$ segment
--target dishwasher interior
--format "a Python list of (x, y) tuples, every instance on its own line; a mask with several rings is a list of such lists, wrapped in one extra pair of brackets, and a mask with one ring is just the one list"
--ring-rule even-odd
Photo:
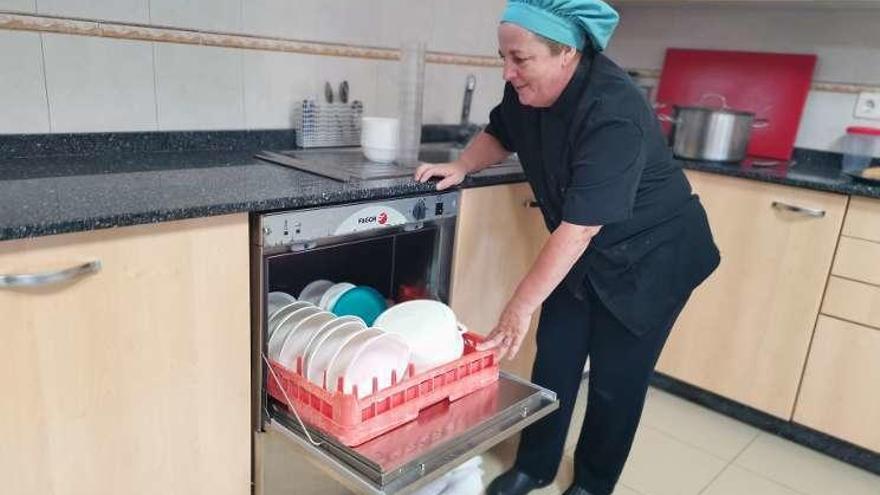
[[(452, 192), (257, 215), (252, 216), (252, 338), (254, 433), (254, 478), (256, 494), (310, 493), (305, 477), (333, 479), (323, 488), (312, 488), (313, 493), (330, 491), (326, 486), (344, 487), (343, 493), (409, 493), (485, 450), (558, 407), (553, 393), (517, 378), (501, 374), (498, 382), (456, 400), (436, 403), (421, 411), (417, 419), (355, 447), (348, 447), (316, 428), (311, 428), (306, 436), (300, 422), (288, 407), (267, 394), (266, 380), (272, 379), (263, 360), (266, 350), (266, 303), (269, 292), (280, 291), (296, 296), (310, 282), (321, 279), (369, 286), (380, 292), (390, 303), (427, 297), (449, 303), (452, 259), (460, 193)], [(290, 472), (302, 473), (291, 480)]]

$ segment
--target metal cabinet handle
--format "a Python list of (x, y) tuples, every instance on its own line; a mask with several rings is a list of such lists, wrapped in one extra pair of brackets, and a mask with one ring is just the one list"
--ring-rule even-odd
[(826, 214), (826, 210), (798, 206), (778, 201), (774, 201), (771, 206), (775, 209), (783, 211), (788, 211), (806, 215), (811, 217), (820, 218), (824, 217)]
[(24, 274), (0, 275), (0, 288), (19, 288), (38, 287), (56, 284), (70, 281), (100, 271), (102, 265), (100, 260), (97, 260), (88, 262), (69, 268), (51, 272), (34, 274)]
[(523, 206), (527, 208), (538, 208), (540, 205), (537, 201), (532, 199), (533, 200), (527, 200), (523, 202)]

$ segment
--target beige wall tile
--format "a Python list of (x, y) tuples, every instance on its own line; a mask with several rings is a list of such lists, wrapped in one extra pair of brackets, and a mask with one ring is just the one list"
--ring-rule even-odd
[(780, 438), (763, 433), (736, 459), (735, 464), (808, 495), (846, 494), (851, 495), (875, 495), (880, 492), (880, 477), (828, 457)]
[(242, 52), (238, 50), (162, 43), (156, 43), (155, 48), (156, 81), (158, 101), (158, 121), (160, 130), (223, 129), (242, 129), (245, 124), (243, 105), (242, 72)]
[(140, 131), (157, 129), (152, 44), (146, 42), (52, 34), (43, 34), (46, 76), (53, 132)]
[(702, 494), (707, 495), (800, 495), (796, 491), (756, 474), (734, 465), (727, 468)]
[(619, 482), (645, 495), (696, 495), (712, 481), (726, 466), (726, 461), (679, 441), (668, 435), (643, 424), (637, 434), (629, 459)]
[(42, 133), (50, 131), (48, 107), (43, 69), (40, 34), (10, 31), (0, 31), (0, 64), (3, 68), (3, 75), (0, 79), (0, 133)]
[(681, 441), (704, 450), (722, 459), (731, 460), (739, 454), (759, 434), (758, 430), (743, 423), (657, 389), (651, 388), (649, 392), (641, 423), (668, 434)]
[(318, 96), (318, 67), (323, 57), (290, 53), (253, 51), (244, 51), (243, 56), (244, 66), (244, 83), (246, 127), (250, 129), (293, 128), (293, 109), (300, 100)]
[(505, 0), (446, 0), (435, 7), (434, 17), (433, 34), (430, 46), (432, 50), (459, 53), (485, 55), (492, 55), (497, 53), (497, 26), (505, 5)]

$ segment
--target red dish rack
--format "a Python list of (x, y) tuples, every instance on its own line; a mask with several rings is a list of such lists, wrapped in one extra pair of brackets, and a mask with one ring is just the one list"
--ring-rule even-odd
[(268, 394), (286, 405), (285, 393), (304, 422), (332, 436), (346, 446), (356, 446), (417, 418), (420, 411), (445, 399), (453, 401), (493, 383), (499, 379), (499, 368), (497, 355), (494, 350), (476, 351), (476, 345), (484, 340), (481, 336), (470, 332), (463, 335), (465, 346), (462, 358), (414, 376), (412, 363), (401, 381), (392, 376), (392, 387), (376, 392), (377, 382), (374, 378), (374, 393), (358, 399), (356, 387), (351, 394), (342, 394), (343, 384), (341, 377), (334, 391), (329, 391), (312, 383), (303, 376), (301, 358), (297, 358), (297, 371), (290, 370), (275, 361), (268, 361), (275, 374), (269, 373), (267, 379)]

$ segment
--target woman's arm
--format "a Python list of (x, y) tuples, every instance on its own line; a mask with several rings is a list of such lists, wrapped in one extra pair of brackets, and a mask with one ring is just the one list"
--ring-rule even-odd
[(442, 179), (437, 185), (437, 189), (442, 190), (460, 184), (467, 174), (476, 172), (501, 161), (508, 157), (511, 153), (502, 146), (496, 138), (482, 130), (469, 144), (457, 160), (449, 163), (431, 164), (423, 164), (417, 168), (414, 177), (417, 182), (424, 182), (433, 177), (438, 177)]
[(563, 222), (552, 234), (543, 247), (531, 269), (521, 281), (502, 313), (497, 324), (484, 343), (477, 347), (481, 350), (498, 346), (500, 348), (499, 359), (507, 355), (512, 359), (518, 351), (528, 331), (532, 315), (566, 276), (574, 264), (586, 250), (593, 237), (600, 231), (601, 226), (582, 226)]

